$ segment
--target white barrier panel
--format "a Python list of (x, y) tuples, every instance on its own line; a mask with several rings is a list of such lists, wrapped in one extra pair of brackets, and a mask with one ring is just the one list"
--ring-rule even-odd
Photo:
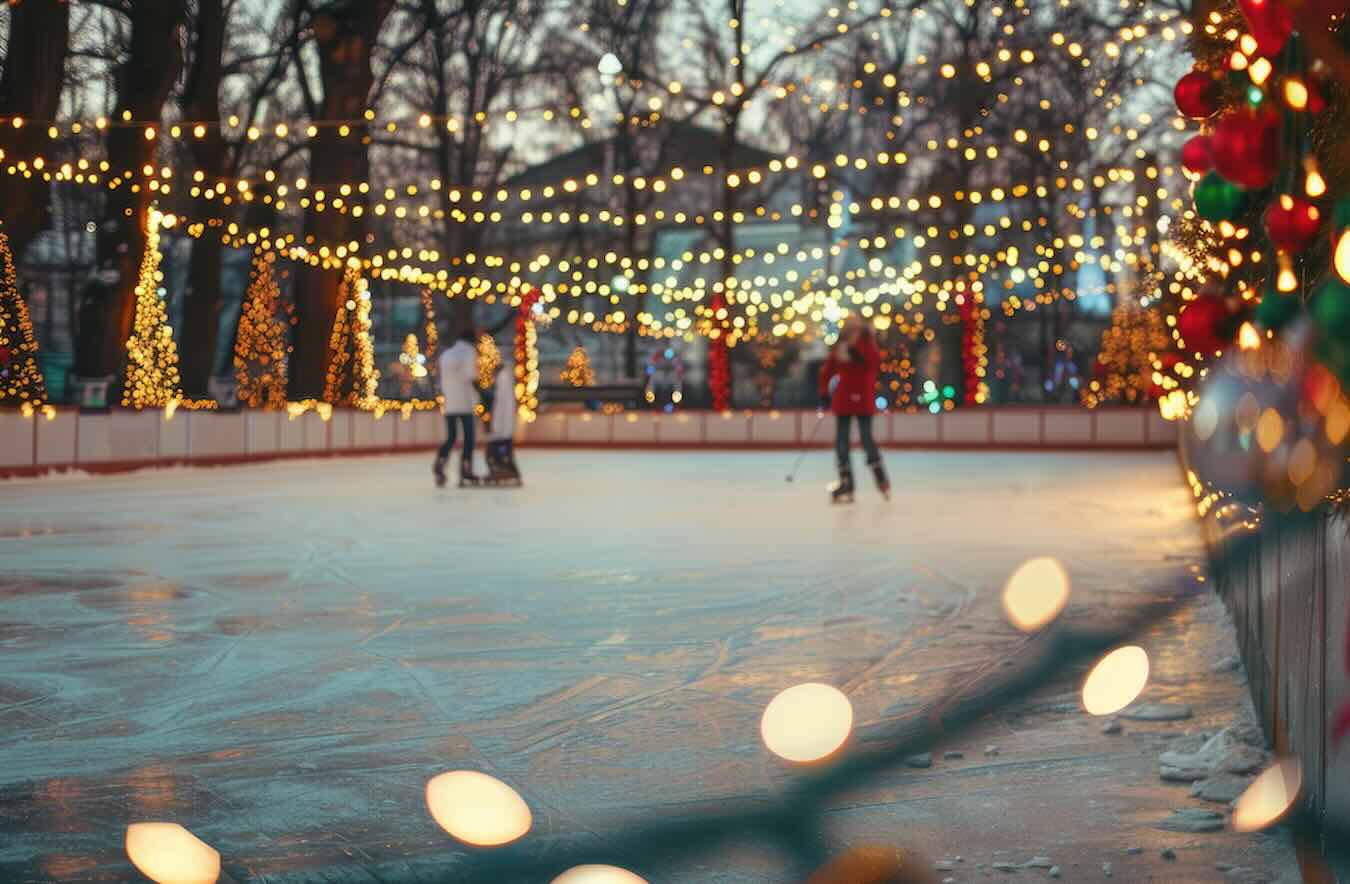
[(805, 417), (796, 412), (784, 412), (773, 410), (766, 412), (754, 412), (750, 417), (752, 442), (763, 444), (797, 444), (800, 438), (799, 419), (814, 424), (815, 416)]
[(681, 413), (665, 415), (659, 419), (658, 438), (661, 443), (677, 445), (697, 444), (703, 442), (703, 413)]
[(1179, 438), (1179, 423), (1165, 420), (1154, 408), (1147, 408), (1147, 420), (1146, 424), (1147, 438), (1153, 443), (1177, 444)]
[(162, 419), (162, 411), (155, 410), (142, 412), (117, 411), (91, 419), (81, 415), (77, 446), (77, 463), (152, 461), (158, 459), (159, 423)]
[(658, 429), (661, 418), (655, 413), (629, 412), (614, 417), (611, 428), (612, 439), (615, 444), (626, 445), (650, 445), (658, 442)]
[[(445, 431), (445, 421), (439, 410), (414, 411), (406, 425), (411, 425), (413, 429), (409, 438), (414, 445), (433, 445), (438, 444), (443, 440)], [(400, 428), (400, 444), (405, 445), (403, 428)]]
[(611, 440), (610, 432), (611, 416), (603, 414), (590, 412), (583, 412), (569, 415), (567, 431), (567, 438), (569, 442), (582, 445), (593, 444), (609, 444)]
[(1145, 414), (1142, 408), (1132, 411), (1096, 411), (1092, 413), (1096, 422), (1095, 441), (1103, 445), (1137, 445), (1146, 442)]
[[(342, 450), (347, 450), (353, 447), (353, 421), (356, 416), (352, 412), (344, 410), (333, 410), (329, 422), (328, 448), (335, 451)], [(359, 416), (373, 421), (373, 416), (360, 411)]]
[(247, 425), (245, 415), (241, 413), (225, 413), (206, 411), (190, 412), (191, 447), (188, 459), (230, 458), (244, 456), (247, 452)]
[(748, 413), (731, 411), (733, 412), (704, 413), (704, 440), (712, 444), (744, 444), (750, 441), (750, 418)]
[(1050, 445), (1085, 445), (1092, 443), (1093, 433), (1093, 415), (1090, 411), (1050, 410), (1044, 412), (1045, 442)]
[(63, 466), (75, 464), (77, 456), (77, 440), (79, 428), (79, 414), (72, 410), (58, 410), (54, 419), (44, 419), (37, 421), (36, 430), (37, 434), (36, 465), (40, 467), (45, 466)]
[(992, 413), (993, 427), (993, 441), (999, 444), (1022, 445), (1035, 445), (1041, 441), (1041, 413), (1037, 411), (1027, 412), (1011, 410), (999, 410)]
[(314, 452), (323, 452), (329, 449), (329, 422), (324, 420), (317, 412), (307, 412), (298, 419), (303, 426), (304, 436), (303, 450)]
[(894, 444), (936, 444), (940, 441), (939, 420), (938, 415), (927, 413), (898, 413), (891, 416), (888, 441)]
[(159, 432), (158, 457), (168, 459), (183, 459), (189, 457), (190, 441), (193, 429), (192, 423), (193, 413), (175, 411), (167, 420), (161, 419), (158, 425)]
[(305, 423), (302, 416), (293, 418), (288, 415), (284, 415), (279, 423), (278, 447), (281, 452), (296, 452), (305, 450)]
[(982, 410), (945, 412), (939, 416), (941, 442), (965, 445), (987, 445), (992, 443), (991, 417), (993, 413)]
[(280, 412), (250, 411), (247, 415), (247, 450), (250, 455), (275, 453), (279, 450), (281, 425), (286, 422), (286, 416)]
[(0, 466), (19, 467), (27, 467), (33, 465), (35, 448), (35, 433), (34, 420), (46, 420), (40, 417), (25, 418), (17, 412), (0, 413)]
[(373, 420), (372, 435), (374, 447), (380, 449), (388, 449), (396, 446), (397, 426), (402, 417), (396, 412), (388, 412), (377, 418), (372, 415)]

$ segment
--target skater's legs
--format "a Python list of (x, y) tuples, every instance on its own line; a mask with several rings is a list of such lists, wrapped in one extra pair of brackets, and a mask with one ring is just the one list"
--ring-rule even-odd
[(851, 431), (851, 415), (836, 415), (836, 428), (835, 449), (837, 462), (841, 467), (849, 464), (849, 454)]
[(438, 463), (446, 461), (449, 457), (457, 437), (457, 427), (462, 415), (446, 415), (446, 421), (447, 433), (445, 441), (438, 451), (437, 456)]
[(462, 474), (472, 474), (472, 468), (475, 445), (475, 416), (471, 414), (456, 415), (462, 426), (464, 443), (462, 452), (461, 469)]
[(880, 454), (872, 433), (873, 415), (859, 415), (857, 419), (861, 441), (866, 454), (867, 464), (874, 464), (880, 461)]

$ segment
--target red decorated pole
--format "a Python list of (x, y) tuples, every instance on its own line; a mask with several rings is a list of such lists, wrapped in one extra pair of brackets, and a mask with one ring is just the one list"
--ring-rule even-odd
[(724, 320), (717, 318), (719, 311), (726, 311), (726, 302), (719, 293), (714, 298), (711, 305), (713, 316), (712, 328), (717, 332), (715, 336), (710, 334), (708, 342), (708, 381), (713, 409), (720, 411), (729, 409), (731, 405), (729, 350), (726, 339), (726, 324)]
[(960, 288), (957, 294), (961, 324), (961, 353), (963, 376), (962, 405), (973, 406), (980, 403), (979, 391), (982, 381), (980, 373), (984, 347), (982, 311), (974, 293)]

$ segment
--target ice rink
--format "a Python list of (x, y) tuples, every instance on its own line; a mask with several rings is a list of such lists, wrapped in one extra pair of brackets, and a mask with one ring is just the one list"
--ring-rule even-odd
[[(529, 850), (605, 838), (634, 815), (686, 815), (738, 795), (773, 796), (792, 775), (761, 744), (758, 718), (776, 692), (805, 680), (838, 685), (854, 703), (856, 738), (935, 697), (955, 675), (1008, 651), (1021, 640), (1003, 617), (998, 596), (1011, 570), (1031, 556), (1058, 556), (1074, 580), (1069, 616), (1103, 618), (1151, 581), (1184, 572), (1202, 553), (1189, 497), (1172, 455), (889, 452), (895, 499), (883, 503), (864, 476), (855, 506), (828, 506), (829, 454), (811, 453), (795, 483), (784, 482), (794, 453), (520, 451), (523, 490), (435, 490), (426, 455), (322, 460), (0, 482), (0, 880), (130, 880), (121, 840), (130, 821), (179, 821), (221, 852), (226, 872), (236, 881), (452, 881), (458, 847), (427, 815), (422, 788), (431, 775), (461, 767), (489, 772), (519, 789), (535, 815)], [(1188, 703), (1195, 716), (1183, 722), (1129, 722), (1117, 737), (1075, 707), (1076, 672), (945, 748), (965, 755), (890, 774), (830, 810), (829, 833), (840, 844), (875, 842), (917, 847), (935, 859), (963, 857), (949, 875), (961, 882), (1003, 875), (992, 864), (1051, 856), (1069, 881), (1103, 880), (1103, 862), (1123, 881), (1276, 881), (1293, 866), (1280, 837), (1168, 832), (1155, 826), (1176, 807), (1201, 806), (1186, 787), (1159, 783), (1157, 756), (1172, 736), (1224, 726), (1246, 702), (1240, 674), (1214, 675), (1214, 661), (1234, 651), (1220, 604), (1189, 606), (1143, 640), (1155, 663), (1148, 699)], [(778, 856), (751, 846), (644, 871), (654, 881), (785, 881)]]

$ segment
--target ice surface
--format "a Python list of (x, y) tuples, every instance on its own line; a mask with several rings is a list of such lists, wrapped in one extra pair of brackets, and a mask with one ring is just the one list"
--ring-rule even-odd
[[(828, 681), (850, 695), (859, 736), (936, 695), (954, 674), (1017, 643), (997, 604), (1004, 579), (1027, 557), (1059, 556), (1074, 582), (1069, 615), (1095, 616), (1199, 556), (1198, 536), (1174, 459), (1156, 454), (891, 453), (893, 500), (886, 504), (864, 483), (855, 506), (828, 506), (829, 454), (811, 454), (795, 484), (784, 483), (793, 453), (631, 453), (521, 451), (524, 490), (434, 490), (425, 456), (321, 460), (0, 483), (0, 879), (124, 880), (132, 873), (120, 850), (125, 825), (142, 819), (180, 822), (217, 849), (235, 880), (373, 880), (362, 871), (451, 859), (458, 848), (425, 813), (422, 788), (431, 775), (457, 768), (481, 769), (516, 786), (534, 810), (537, 845), (601, 837), (632, 813), (686, 813), (738, 794), (772, 794), (790, 773), (759, 744), (758, 717), (773, 694), (800, 681)], [(919, 846), (935, 855), (991, 856), (1018, 848), (1095, 869), (1114, 840), (1150, 845), (1147, 823), (1185, 799), (1158, 786), (1152, 757), (1124, 748), (1150, 731), (1105, 738), (1085, 715), (1006, 712), (963, 745), (967, 760), (897, 773), (831, 812), (839, 837)], [(1223, 723), (1244, 696), (1234, 674), (1214, 676), (1198, 656), (1231, 653), (1216, 606), (1200, 606), (1149, 638), (1165, 693), (1196, 708), (1195, 728)], [(775, 856), (750, 850), (701, 859), (670, 880), (781, 881)], [(1205, 880), (1216, 855), (1230, 858), (1251, 842), (1219, 833), (1168, 866), (1169, 880)], [(999, 743), (1000, 757), (980, 759), (979, 746)]]

